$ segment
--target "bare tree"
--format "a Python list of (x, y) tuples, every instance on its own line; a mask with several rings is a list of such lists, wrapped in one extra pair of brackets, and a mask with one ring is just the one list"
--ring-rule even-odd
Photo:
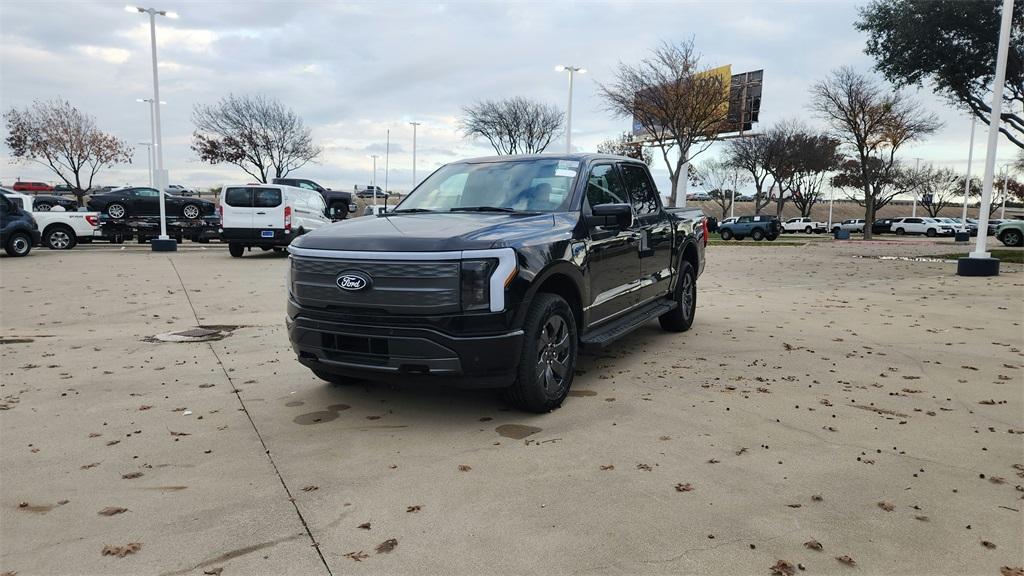
[(131, 162), (133, 153), (131, 146), (125, 141), (102, 131), (97, 126), (93, 117), (72, 106), (67, 100), (57, 99), (50, 101), (35, 101), (32, 106), (22, 109), (11, 108), (3, 114), (7, 127), (8, 134), (5, 140), (15, 161), (39, 163), (49, 168), (72, 189), (81, 206), (85, 192), (92, 187), (93, 179), (101, 169)]
[(730, 140), (725, 154), (728, 162), (748, 173), (755, 189), (754, 201), (755, 205), (755, 214), (759, 214), (771, 201), (769, 194), (775, 183), (766, 186), (771, 175), (765, 166), (768, 154), (769, 141), (762, 133), (758, 135)]
[(280, 178), (318, 158), (323, 149), (313, 143), (311, 131), (297, 114), (277, 100), (262, 96), (236, 96), (231, 94), (212, 105), (196, 105), (193, 110), (194, 130), (192, 148), (202, 160), (211, 164), (229, 163), (235, 165), (260, 182), (268, 182), (273, 178)]
[(597, 146), (597, 152), (605, 154), (610, 154), (623, 156), (643, 161), (649, 166), (653, 160), (653, 154), (651, 150), (633, 139), (630, 134), (624, 133), (616, 139), (605, 140)]
[(839, 141), (827, 135), (805, 130), (801, 130), (794, 134), (789, 143), (789, 152), (793, 160), (793, 171), (790, 181), (789, 188), (792, 202), (800, 211), (801, 216), (809, 217), (814, 205), (822, 199), (825, 185), (831, 172), (838, 168), (841, 158), (838, 153)]
[(554, 138), (562, 133), (564, 122), (564, 113), (555, 106), (519, 97), (514, 97), (496, 101), (492, 100), (481, 101), (463, 108), (463, 117), (460, 121), (460, 127), (466, 137), (484, 137), (499, 155), (542, 153)]
[[(659, 149), (668, 169), (672, 188), (669, 201), (674, 205), (681, 179), (687, 177), (682, 168), (709, 147), (720, 131), (727, 118), (729, 81), (702, 68), (692, 41), (673, 44), (666, 41), (651, 51), (651, 55), (635, 65), (619, 64), (612, 84), (599, 86), (609, 111), (618, 116), (630, 118), (643, 129), (653, 146)], [(673, 151), (677, 153), (677, 158), (670, 158)]]
[[(828, 123), (834, 135), (852, 152), (859, 169), (857, 180), (861, 187), (866, 222), (873, 222), (882, 197), (881, 186), (892, 181), (897, 164), (896, 153), (901, 146), (935, 132), (942, 125), (936, 115), (924, 111), (918, 103), (887, 88), (848, 67), (843, 67), (831, 73), (829, 77), (815, 84), (811, 90), (811, 109)], [(872, 239), (871, 226), (865, 225), (863, 238)]]
[(727, 218), (733, 203), (734, 196), (742, 186), (750, 183), (751, 178), (743, 169), (727, 161), (709, 159), (696, 168), (692, 181), (706, 191), (719, 208), (723, 219)]
[(929, 164), (913, 170), (907, 170), (903, 177), (910, 181), (906, 187), (912, 190), (918, 197), (920, 203), (931, 217), (936, 217), (946, 207), (963, 194), (963, 179), (954, 171), (947, 168), (938, 168)]

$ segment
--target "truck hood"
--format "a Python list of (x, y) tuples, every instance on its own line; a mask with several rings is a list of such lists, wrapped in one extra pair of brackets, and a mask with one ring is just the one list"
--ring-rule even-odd
[(366, 216), (338, 222), (297, 238), (291, 246), (308, 249), (337, 250), (414, 252), (483, 249), (515, 245), (516, 239), (548, 234), (555, 225), (555, 217), (551, 214), (530, 215), (483, 213), (414, 213), (379, 216)]

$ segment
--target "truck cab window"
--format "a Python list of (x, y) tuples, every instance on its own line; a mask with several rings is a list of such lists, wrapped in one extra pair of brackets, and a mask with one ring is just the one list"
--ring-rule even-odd
[(626, 164), (621, 164), (621, 168), (626, 187), (631, 198), (636, 215), (641, 218), (656, 213), (658, 209), (657, 193), (644, 167)]
[(603, 164), (592, 167), (588, 180), (586, 196), (588, 202), (591, 207), (602, 204), (629, 204), (629, 199), (621, 181), (612, 164)]

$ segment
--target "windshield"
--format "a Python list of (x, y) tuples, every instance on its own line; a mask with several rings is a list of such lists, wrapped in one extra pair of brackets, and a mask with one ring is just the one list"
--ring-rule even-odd
[(482, 163), (458, 163), (445, 166), (424, 180), (393, 212), (503, 211), (514, 212), (553, 212), (567, 209), (571, 191), (579, 170), (579, 162), (575, 160), (553, 159), (519, 161), (513, 160)]

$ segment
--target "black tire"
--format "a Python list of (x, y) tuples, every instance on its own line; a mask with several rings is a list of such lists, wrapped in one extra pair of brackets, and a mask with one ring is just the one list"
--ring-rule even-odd
[(906, 234), (904, 233), (906, 233), (904, 229), (902, 228), (897, 228), (895, 232), (896, 234), (901, 236)]
[(723, 241), (727, 241), (731, 239), (734, 236), (731, 230), (727, 229), (725, 229), (720, 231), (720, 236)]
[(832, 228), (832, 233), (833, 235), (839, 231), (840, 229), (841, 228), (837, 226)]
[(33, 211), (49, 211), (52, 209), (53, 205), (47, 202), (43, 202), (39, 203), (33, 203)]
[(21, 257), (26, 256), (31, 252), (32, 244), (31, 236), (24, 232), (14, 232), (8, 239), (4, 247), (5, 252), (10, 256), (15, 257)]
[(760, 228), (756, 228), (751, 231), (751, 238), (755, 241), (760, 241), (764, 239), (765, 235), (764, 231)]
[(805, 234), (810, 234), (813, 232), (813, 228), (809, 226), (806, 226), (804, 230)]
[(766, 234), (765, 239), (769, 241), (774, 241), (780, 236), (776, 233), (770, 233)]
[(664, 330), (672, 332), (684, 332), (689, 330), (695, 317), (697, 296), (695, 271), (689, 262), (683, 261), (679, 269), (679, 280), (672, 297), (677, 304), (676, 308), (671, 311), (659, 316), (659, 323)]
[(537, 413), (543, 413), (556, 409), (561, 405), (569, 391), (574, 376), (578, 347), (576, 326), (573, 314), (567, 302), (557, 294), (539, 293), (533, 298), (525, 318), (523, 344), (515, 382), (506, 391), (507, 398), (513, 405), (522, 410)]
[(47, 229), (43, 236), (43, 244), (50, 249), (57, 250), (68, 250), (74, 248), (77, 243), (77, 238), (73, 229), (67, 226), (54, 225)]
[(1024, 246), (1024, 235), (1019, 230), (1009, 229), (1004, 231), (1000, 234), (999, 239), (1005, 246), (1016, 247)]
[(196, 219), (200, 217), (202, 213), (201, 208), (197, 204), (193, 203), (187, 203), (182, 206), (182, 217), (189, 219)]
[(229, 243), (228, 248), (229, 248), (229, 252), (232, 257), (239, 258), (243, 256), (245, 249), (243, 245), (238, 243)]
[(279, 246), (276, 246), (272, 247), (273, 252), (278, 253), (282, 252), (284, 249), (284, 248)]
[(107, 206), (106, 211), (108, 215), (112, 218), (117, 219), (124, 219), (127, 215), (127, 211), (124, 205), (120, 203), (115, 202)]
[(334, 385), (352, 385), (366, 382), (362, 380), (348, 376), (317, 370), (312, 370), (314, 374), (319, 378)]
[(929, 237), (934, 237), (937, 235), (937, 231), (935, 229), (929, 228), (926, 232), (926, 236)]

